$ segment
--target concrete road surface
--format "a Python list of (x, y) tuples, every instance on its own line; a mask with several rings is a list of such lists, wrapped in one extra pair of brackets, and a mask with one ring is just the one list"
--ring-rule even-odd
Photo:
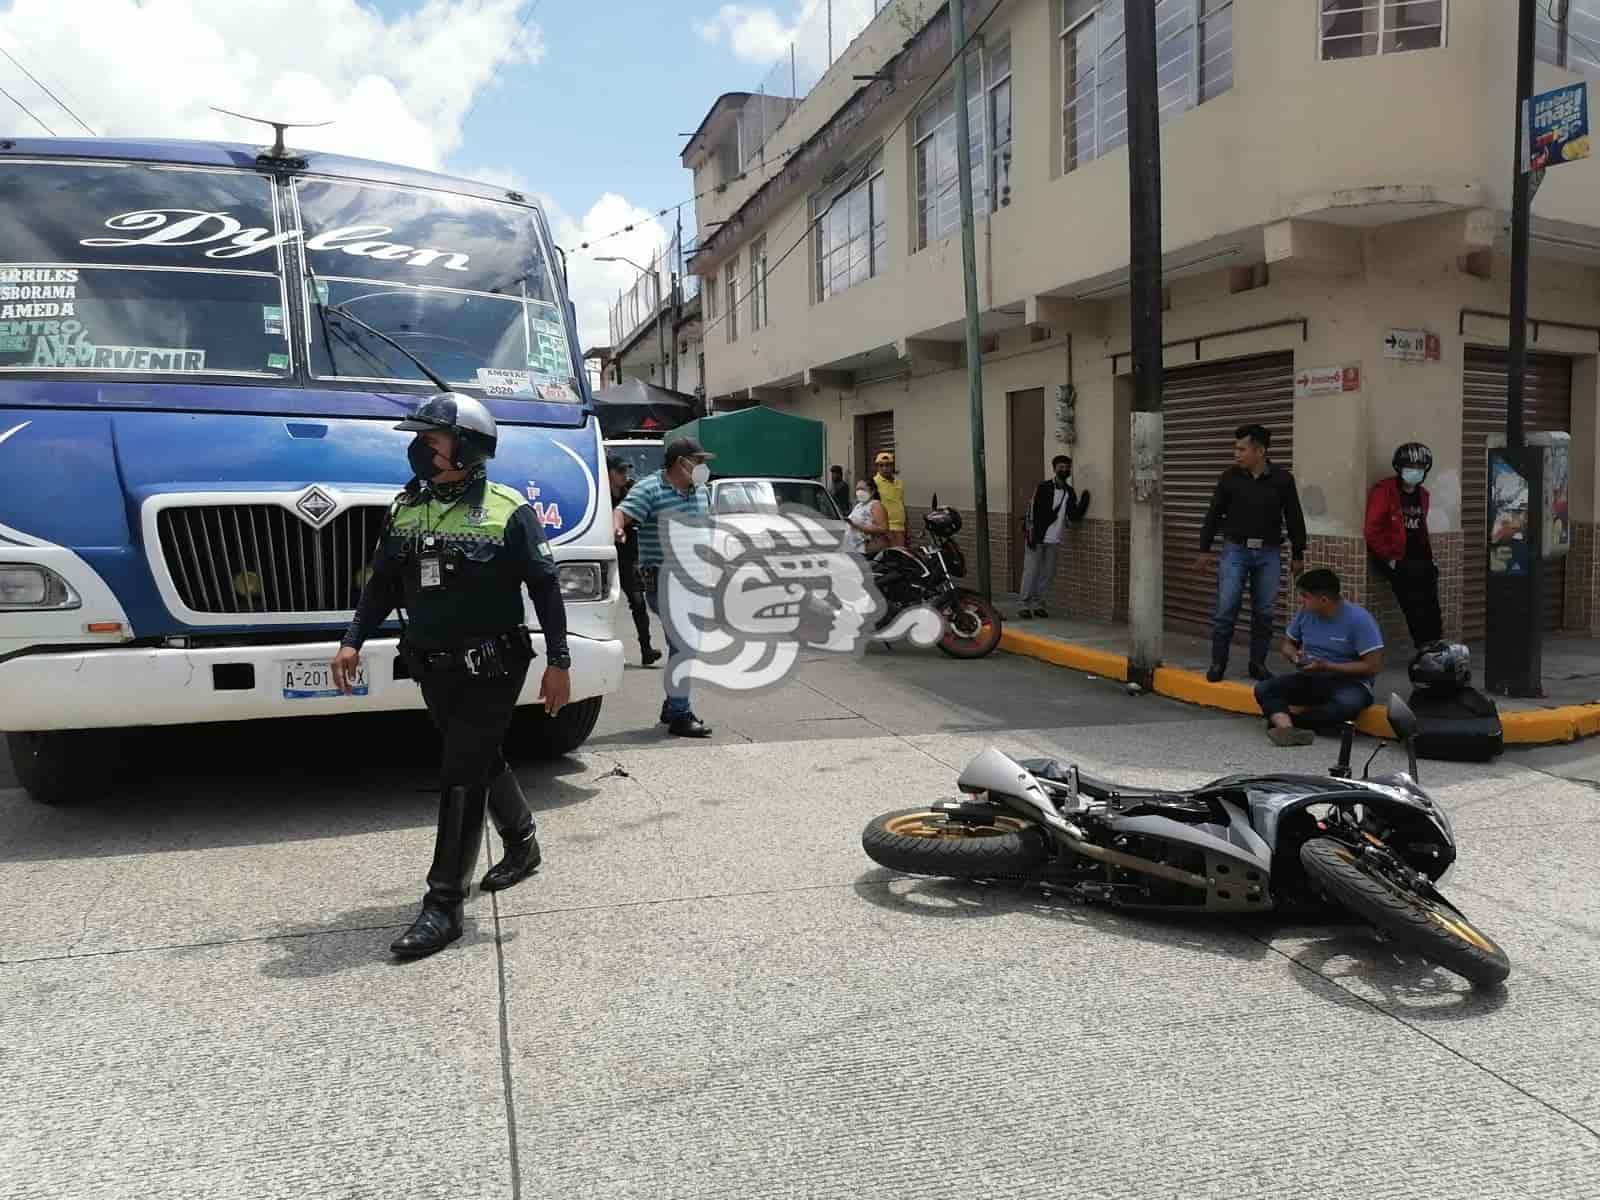
[(1030, 891), (891, 876), (862, 855), (859, 831), (875, 813), (948, 794), (961, 763), (985, 745), (1063, 756), (1134, 783), (1180, 785), (1251, 768), (1326, 769), (1335, 747), (1275, 751), (1252, 722), (1122, 693), (1118, 686), (1002, 654), (975, 664), (905, 650), (805, 665), (801, 680), (760, 701), (697, 700), (718, 735), (709, 743), (672, 741), (655, 728), (660, 673), (634, 670), (581, 755), (520, 770), (537, 810), (547, 861), (536, 877), (497, 897), (473, 896), (466, 938), (438, 957), (399, 966), (385, 948), (415, 912), (431, 847), (434, 802), (430, 734), (409, 717), (171, 731), (148, 739), (145, 766), (104, 799), (67, 810), (33, 805), (0, 765), (0, 1196), (6, 1200), (368, 1197), (733, 1198), (1226, 1197), (1600, 1197), (1600, 997), (1599, 772), (1574, 753), (1509, 754), (1488, 768), (1423, 763), (1423, 777), (1453, 814), (1463, 847), (1445, 890), (1508, 949), (1514, 969), (1506, 989), (1488, 994), (1374, 941), (1361, 927), (1124, 916)]

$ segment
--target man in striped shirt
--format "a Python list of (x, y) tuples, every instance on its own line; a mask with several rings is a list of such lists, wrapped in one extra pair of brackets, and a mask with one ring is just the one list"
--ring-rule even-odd
[[(704, 517), (708, 514), (707, 462), (711, 457), (695, 439), (684, 437), (669, 442), (664, 448), (663, 469), (638, 481), (613, 511), (614, 534), (618, 542), (625, 541), (629, 525), (637, 526), (638, 570), (648, 607), (659, 616), (658, 581), (664, 558), (659, 521), (663, 514), (678, 513), (693, 517)], [(672, 684), (672, 663), (682, 652), (664, 622), (663, 633), (669, 655), (665, 683), (667, 694), (659, 718), (676, 737), (708, 737), (712, 731), (691, 710), (687, 683), (678, 688)]]

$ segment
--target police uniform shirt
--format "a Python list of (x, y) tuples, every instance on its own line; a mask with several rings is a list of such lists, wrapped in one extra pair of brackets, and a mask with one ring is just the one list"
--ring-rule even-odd
[(554, 555), (532, 506), (517, 491), (479, 476), (453, 501), (442, 499), (429, 488), (413, 499), (403, 495), (395, 503), (390, 527), (372, 562), (372, 573), (342, 644), (359, 649), (397, 607), (404, 606), (408, 619), (405, 641), (417, 650), (459, 650), (472, 640), (512, 631), (525, 621), (520, 589), (527, 587), (550, 658), (562, 658), (567, 652), (565, 613)]

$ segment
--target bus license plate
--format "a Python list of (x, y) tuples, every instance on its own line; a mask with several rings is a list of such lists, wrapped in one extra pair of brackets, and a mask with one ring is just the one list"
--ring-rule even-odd
[[(332, 676), (331, 664), (325, 660), (300, 660), (284, 663), (283, 693), (284, 699), (295, 700), (335, 697), (343, 694), (336, 688)], [(357, 668), (352, 679), (353, 695), (364, 696), (370, 692), (366, 665), (363, 661)]]

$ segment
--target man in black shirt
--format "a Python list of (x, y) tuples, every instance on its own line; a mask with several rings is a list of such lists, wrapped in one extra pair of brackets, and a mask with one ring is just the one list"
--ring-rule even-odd
[(1291, 546), (1292, 570), (1296, 578), (1303, 572), (1307, 537), (1304, 519), (1293, 475), (1267, 461), (1270, 432), (1260, 424), (1248, 424), (1235, 429), (1234, 466), (1220, 475), (1201, 530), (1199, 570), (1212, 567), (1212, 544), (1220, 533), (1223, 544), (1218, 570), (1217, 604), (1212, 626), (1209, 681), (1218, 682), (1226, 672), (1232, 638), (1247, 581), (1250, 587), (1252, 608), (1251, 643), (1248, 671), (1251, 678), (1262, 680), (1270, 677), (1266, 664), (1281, 573), (1281, 544), (1285, 526)]
[[(638, 569), (638, 536), (637, 525), (629, 526), (626, 539), (617, 544), (619, 582), (633, 618), (640, 647), (642, 666), (649, 667), (661, 658), (661, 651), (652, 648), (650, 634), (649, 613)], [(634, 480), (628, 478), (628, 464), (620, 456), (608, 456), (607, 463), (612, 502), (614, 506), (620, 503), (634, 485)]]
[(525, 626), (521, 591), (526, 586), (538, 616), (548, 658), (539, 693), (547, 714), (556, 714), (571, 698), (566, 619), (553, 552), (530, 505), (517, 490), (487, 480), (485, 464), (498, 447), (495, 419), (477, 399), (445, 392), (426, 401), (397, 428), (418, 433), (407, 453), (414, 477), (393, 505), (353, 619), (331, 666), (334, 684), (350, 693), (361, 647), (397, 607), (405, 609), (399, 650), (444, 740), (434, 858), (420, 915), (390, 947), (398, 957), (415, 958), (438, 951), (462, 935), (462, 911), (481, 844), (486, 806), (494, 819), (506, 853), (480, 883), (484, 891), (510, 887), (527, 877), (542, 861), (534, 821), (515, 775), (503, 759), (500, 747), (535, 654)]
[(829, 493), (835, 504), (841, 517), (847, 517), (853, 506), (851, 488), (846, 482), (843, 476), (843, 466), (834, 464), (830, 469)]

